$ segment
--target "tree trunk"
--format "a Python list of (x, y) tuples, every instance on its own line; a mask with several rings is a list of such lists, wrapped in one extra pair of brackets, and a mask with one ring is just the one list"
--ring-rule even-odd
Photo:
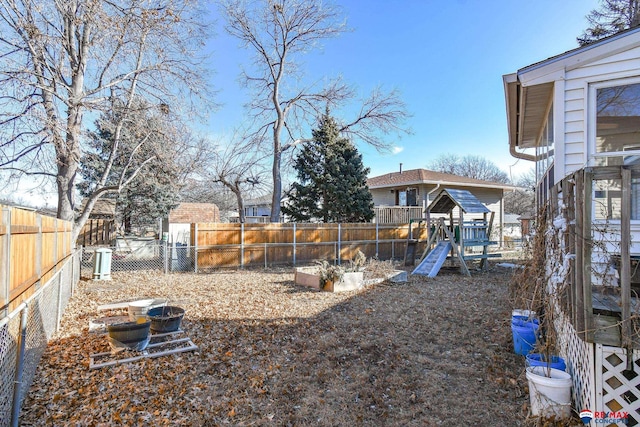
[(244, 210), (244, 205), (242, 195), (239, 187), (233, 190), (233, 191), (236, 196), (239, 214), (239, 221), (240, 223), (244, 223), (246, 222), (246, 218)]
[(281, 183), (281, 174), (280, 170), (281, 164), (281, 153), (281, 151), (274, 152), (273, 168), (272, 172), (273, 178), (273, 190), (271, 211), (270, 222), (274, 223), (278, 223), (280, 219)]

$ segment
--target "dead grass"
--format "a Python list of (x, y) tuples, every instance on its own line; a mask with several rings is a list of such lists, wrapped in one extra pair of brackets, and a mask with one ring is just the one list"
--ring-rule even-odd
[[(528, 399), (523, 358), (512, 352), (508, 290), (509, 271), (494, 267), (488, 273), (474, 272), (471, 278), (443, 270), (435, 280), (411, 275), (409, 284), (379, 284), (360, 291), (335, 294), (295, 286), (292, 269), (224, 272), (196, 275), (191, 274), (115, 273), (111, 282), (82, 281), (65, 314), (60, 333), (50, 342), (23, 407), (21, 425), (166, 425), (205, 426), (230, 425), (330, 426), (382, 425), (395, 426), (486, 425), (518, 426), (527, 424)], [(105, 336), (88, 333), (88, 321), (98, 316), (97, 305), (145, 297), (165, 298), (187, 310), (182, 327), (199, 347), (199, 351), (89, 371), (89, 354), (109, 350)]]

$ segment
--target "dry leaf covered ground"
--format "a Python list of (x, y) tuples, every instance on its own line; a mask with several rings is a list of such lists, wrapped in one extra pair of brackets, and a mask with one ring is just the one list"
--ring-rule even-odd
[[(476, 272), (467, 278), (454, 271), (443, 271), (434, 279), (410, 276), (408, 284), (375, 284), (357, 292), (327, 293), (294, 285), (293, 269), (234, 271), (206, 274), (114, 273), (112, 282), (82, 280), (65, 313), (60, 332), (50, 342), (24, 404), (20, 422), (22, 426), (123, 425), (215, 426), (219, 425), (338, 426), (375, 425), (400, 426), (483, 425), (524, 426), (528, 401), (523, 358), (512, 351), (507, 283), (512, 272), (493, 266), (488, 273)], [(143, 297), (165, 298), (186, 310), (182, 327), (200, 350), (93, 370), (89, 369), (89, 354), (110, 350), (105, 336), (88, 332), (88, 322), (99, 316), (98, 305), (135, 299)]]

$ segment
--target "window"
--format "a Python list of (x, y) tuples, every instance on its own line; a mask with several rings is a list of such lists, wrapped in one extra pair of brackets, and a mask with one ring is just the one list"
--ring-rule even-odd
[[(595, 166), (620, 165), (631, 165), (640, 164), (640, 82), (635, 81), (627, 81), (613, 85), (595, 85), (595, 122), (595, 144), (593, 152)], [(609, 182), (599, 190), (600, 198), (595, 197), (601, 208), (596, 217), (601, 218), (616, 219), (620, 218), (619, 207), (619, 201), (621, 189), (619, 182)], [(631, 219), (640, 219), (640, 180), (632, 177), (632, 196)]]
[(638, 164), (640, 156), (640, 83), (627, 84), (607, 87), (600, 87), (596, 89), (596, 127), (595, 150), (594, 156), (596, 160), (596, 165), (609, 165)]
[(417, 189), (409, 187), (404, 191), (400, 191), (396, 194), (398, 194), (397, 205), (400, 206), (417, 206)]

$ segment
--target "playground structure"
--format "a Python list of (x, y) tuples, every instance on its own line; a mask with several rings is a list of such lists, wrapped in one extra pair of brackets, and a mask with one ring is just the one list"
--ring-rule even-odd
[[(467, 190), (451, 189), (443, 189), (429, 205), (426, 212), (426, 219), (409, 222), (409, 232), (405, 255), (405, 265), (415, 265), (416, 247), (425, 241), (413, 238), (412, 222), (417, 222), (416, 234), (419, 238), (423, 225), (427, 230), (426, 247), (421, 255), (418, 266), (413, 270), (412, 274), (423, 275), (430, 277), (435, 277), (446, 260), (457, 260), (462, 274), (471, 275), (466, 261), (480, 260), (480, 269), (486, 270), (488, 257), (501, 257), (501, 253), (488, 253), (488, 246), (498, 243), (490, 240), (494, 214), (471, 193)], [(473, 248), (480, 248), (479, 252)]]

